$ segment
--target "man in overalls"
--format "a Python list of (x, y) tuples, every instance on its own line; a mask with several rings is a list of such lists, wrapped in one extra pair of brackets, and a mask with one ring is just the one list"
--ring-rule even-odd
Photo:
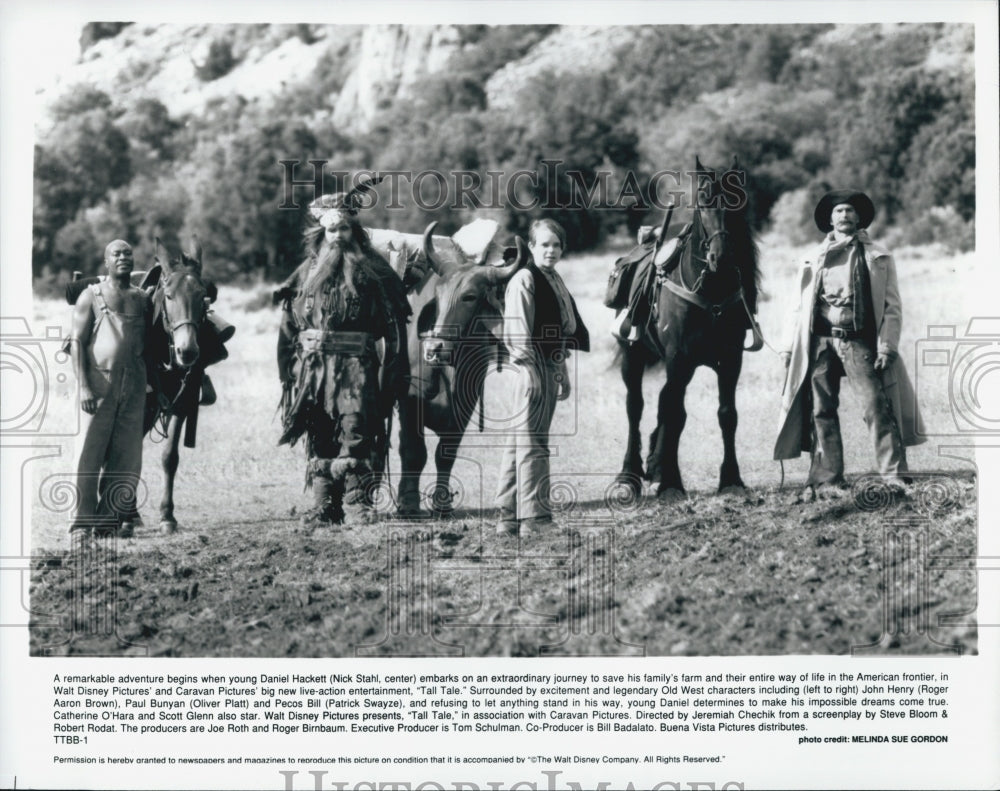
[(77, 501), (70, 530), (76, 534), (118, 535), (126, 538), (133, 534), (136, 508), (136, 488), (140, 477), (146, 380), (144, 345), (149, 313), (149, 296), (130, 284), (134, 261), (131, 247), (123, 240), (114, 240), (105, 249), (106, 278), (90, 286), (80, 294), (74, 309), (72, 333), (72, 353), (79, 384), (83, 418), (77, 462)]

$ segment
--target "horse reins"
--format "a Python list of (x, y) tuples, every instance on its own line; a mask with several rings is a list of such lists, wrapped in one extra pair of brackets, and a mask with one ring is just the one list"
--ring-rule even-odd
[(162, 285), (160, 289), (162, 296), (157, 307), (161, 315), (161, 324), (168, 337), (169, 353), (169, 365), (166, 370), (180, 368), (184, 369), (177, 394), (165, 407), (158, 397), (157, 402), (159, 413), (155, 419), (151, 430), (155, 429), (161, 440), (167, 438), (168, 434), (167, 429), (170, 417), (179, 401), (185, 395), (189, 375), (194, 366), (178, 366), (173, 338), (173, 333), (181, 327), (188, 325), (194, 327), (196, 332), (205, 317), (197, 321), (187, 318), (175, 322), (171, 321), (165, 306), (165, 302), (168, 297), (165, 281), (161, 281)]
[(167, 430), (170, 416), (181, 397), (185, 393), (188, 377), (192, 368), (187, 368), (184, 373), (181, 380), (178, 392), (174, 399), (170, 401), (166, 407), (157, 399), (159, 413), (155, 419), (152, 429), (156, 429), (161, 439), (166, 439), (168, 435)]

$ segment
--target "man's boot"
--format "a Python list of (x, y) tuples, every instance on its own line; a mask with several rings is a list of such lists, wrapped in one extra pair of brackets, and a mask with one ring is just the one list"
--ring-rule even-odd
[(314, 500), (314, 506), (303, 514), (301, 521), (304, 527), (318, 527), (329, 526), (335, 523), (333, 511), (333, 482), (329, 477), (319, 474), (314, 474), (311, 483)]
[(343, 479), (344, 492), (343, 499), (344, 525), (366, 525), (377, 521), (378, 516), (372, 505), (370, 493), (366, 485), (370, 474), (365, 471), (361, 465), (358, 465), (347, 471)]

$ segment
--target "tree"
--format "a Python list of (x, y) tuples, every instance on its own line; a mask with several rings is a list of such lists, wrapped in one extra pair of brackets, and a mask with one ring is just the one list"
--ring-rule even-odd
[(35, 148), (35, 207), (33, 271), (37, 274), (50, 261), (55, 237), (60, 228), (74, 218), (81, 209), (94, 205), (107, 195), (110, 190), (127, 184), (132, 176), (129, 140), (115, 125), (109, 98), (99, 92), (90, 94), (95, 103), (89, 108), (79, 108), (75, 114), (66, 114), (75, 102), (69, 99), (57, 107), (57, 122), (43, 144)]
[(230, 72), (238, 62), (233, 53), (232, 44), (228, 39), (216, 39), (211, 42), (205, 61), (200, 65), (195, 64), (195, 72), (198, 79), (204, 82), (209, 82), (221, 78)]
[(131, 139), (144, 144), (158, 154), (162, 160), (169, 160), (173, 158), (173, 137), (182, 126), (179, 122), (171, 118), (167, 107), (156, 98), (144, 98), (139, 100), (120, 118), (118, 125)]

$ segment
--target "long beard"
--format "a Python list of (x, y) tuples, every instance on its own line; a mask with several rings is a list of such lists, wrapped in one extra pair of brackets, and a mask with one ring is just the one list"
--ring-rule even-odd
[(322, 244), (317, 255), (317, 263), (307, 283), (306, 289), (310, 290), (311, 286), (333, 279), (342, 271), (345, 286), (352, 296), (358, 296), (355, 284), (355, 273), (363, 257), (353, 242), (341, 243), (337, 241)]

